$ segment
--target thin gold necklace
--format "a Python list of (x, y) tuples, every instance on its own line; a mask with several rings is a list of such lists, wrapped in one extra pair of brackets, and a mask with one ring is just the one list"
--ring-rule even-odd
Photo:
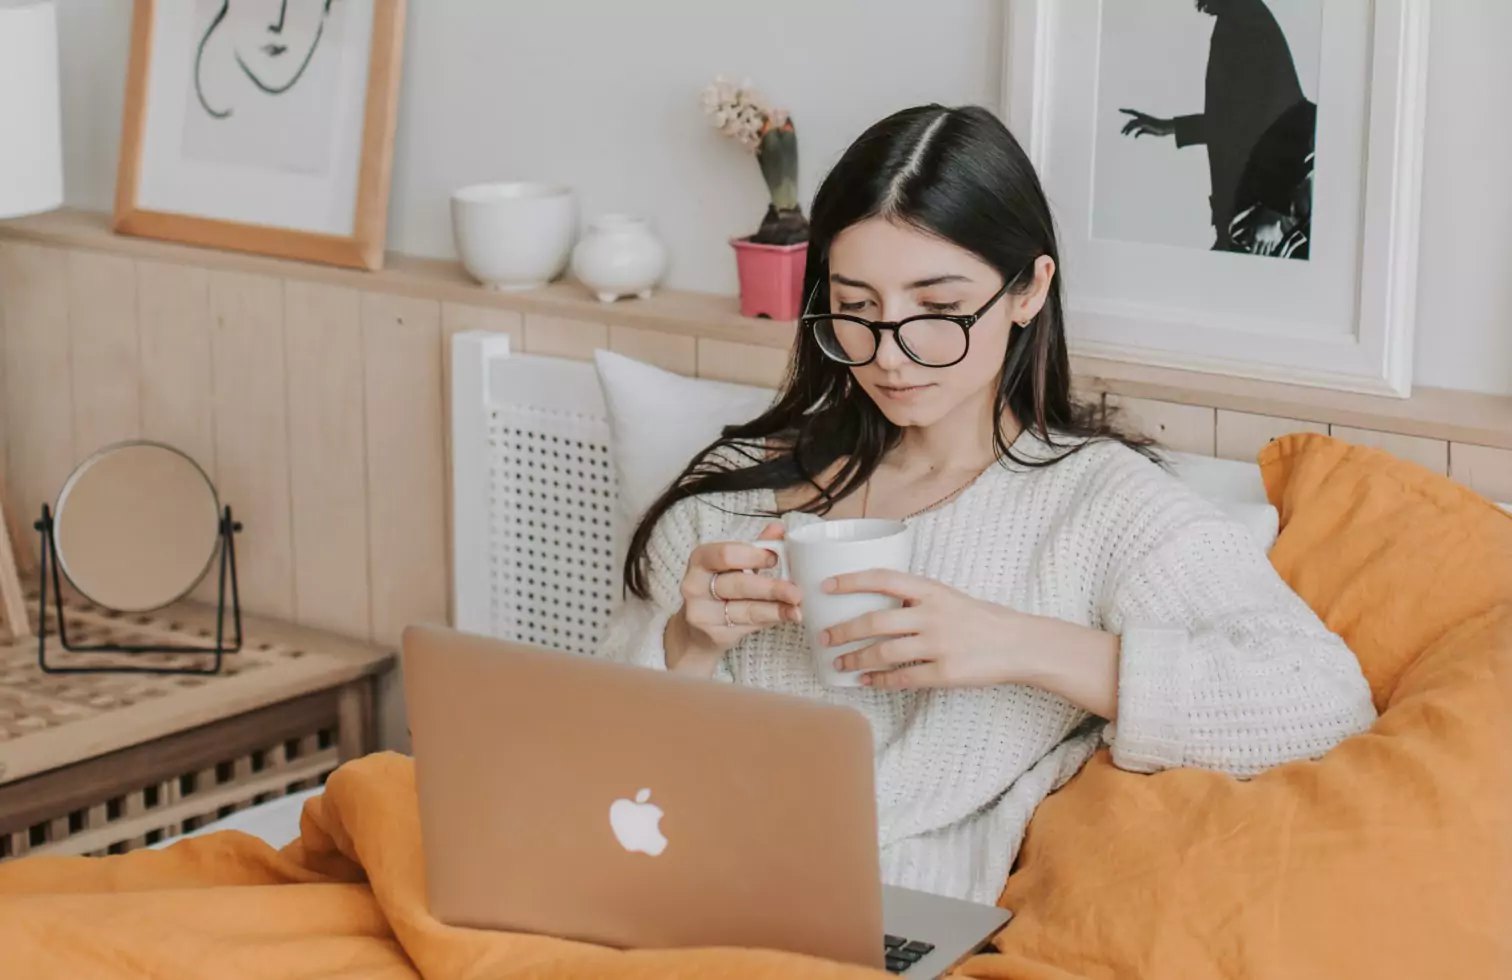
[[(904, 516), (900, 520), (907, 521), (944, 505), (957, 497), (978, 480), (993, 464), (995, 460), (990, 462), (974, 475), (949, 493), (920, 509)], [(860, 516), (864, 518), (868, 517), (870, 492), (872, 482), (870, 476), (863, 489), (862, 511)]]

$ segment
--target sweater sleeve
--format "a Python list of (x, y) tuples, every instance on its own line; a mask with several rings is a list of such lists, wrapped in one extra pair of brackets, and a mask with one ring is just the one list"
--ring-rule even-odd
[[(668, 622), (682, 607), (681, 585), (691, 553), (701, 543), (700, 504), (696, 498), (685, 498), (668, 510), (654, 528), (647, 547), (647, 582), (651, 596), (647, 601), (628, 594), (611, 615), (604, 639), (599, 646), (599, 655), (612, 660), (657, 670), (666, 670), (666, 653), (663, 641)], [(730, 675), (725, 661), (721, 659), (715, 678), (728, 679)]]
[(1104, 617), (1105, 626), (1121, 637), (1117, 722), (1107, 730), (1115, 764), (1140, 773), (1181, 766), (1209, 768), (1244, 778), (1288, 761), (1319, 757), (1339, 742), (1368, 728), (1376, 718), (1370, 691), (1354, 654), (1282, 579), (1240, 526), (1216, 517), (1202, 517), (1183, 524), (1119, 578)]

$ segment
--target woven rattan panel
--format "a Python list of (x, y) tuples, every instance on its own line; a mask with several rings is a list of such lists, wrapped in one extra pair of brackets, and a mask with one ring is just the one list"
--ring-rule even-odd
[[(36, 644), (0, 648), (0, 761), (4, 760), (4, 744), (12, 741), (174, 695), (306, 656), (304, 650), (284, 643), (264, 641), (248, 644), (241, 652), (225, 657), (220, 674), (210, 676), (131, 674), (47, 674), (38, 668)], [(72, 601), (64, 609), (71, 643), (117, 642), (124, 644), (167, 642), (205, 645), (214, 634), (208, 625), (196, 626), (170, 614), (124, 615), (98, 609), (86, 603)], [(47, 654), (50, 665), (66, 667), (136, 664), (169, 667), (197, 667), (209, 661), (204, 655), (170, 654), (71, 654), (54, 645)]]
[[(50, 675), (38, 669), (36, 644), (0, 648), (0, 744), (79, 721), (169, 696), (247, 672), (261, 671), (284, 660), (302, 658), (306, 651), (280, 643), (263, 642), (225, 658), (221, 672), (213, 677), (137, 674)], [(144, 644), (164, 640), (205, 645), (213, 635), (209, 628), (194, 628), (167, 616), (126, 616), (103, 612), (81, 603), (70, 603), (66, 613), (70, 641), (77, 643), (111, 642)], [(170, 667), (197, 667), (209, 661), (204, 655), (158, 654), (72, 654), (55, 647), (48, 652), (49, 663), (56, 666), (106, 666), (125, 663)]]
[[(319, 632), (248, 618), (241, 652), (225, 656), (221, 672), (214, 675), (84, 674), (47, 674), (38, 669), (36, 641), (0, 647), (0, 785), (175, 732), (383, 671), (393, 659), (391, 653)], [(121, 615), (70, 599), (64, 607), (71, 642), (93, 642), (205, 644), (212, 634), (213, 614), (199, 605), (186, 605), (146, 615)], [(47, 660), (54, 666), (100, 665), (115, 662), (193, 665), (206, 663), (204, 655), (162, 654), (69, 654), (53, 641)]]
[(490, 413), (489, 546), (493, 635), (573, 653), (594, 652), (613, 608), (617, 575), (614, 538), (615, 481), (606, 421), (578, 415), (500, 408)]

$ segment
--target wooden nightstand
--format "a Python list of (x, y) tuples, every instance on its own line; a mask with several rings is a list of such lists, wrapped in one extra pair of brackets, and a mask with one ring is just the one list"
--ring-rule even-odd
[[(227, 657), (219, 675), (160, 676), (139, 674), (55, 675), (38, 670), (36, 639), (0, 647), (0, 860), (31, 854), (114, 854), (179, 834), (234, 811), (317, 784), (340, 763), (376, 749), (374, 717), (377, 682), (395, 665), (395, 653), (317, 631), (245, 616), (243, 651)], [(143, 637), (203, 643), (215, 616), (212, 609), (189, 603), (141, 616), (116, 615), (74, 599), (64, 605), (71, 640), (76, 630), (90, 641), (111, 637), (121, 642), (148, 642)], [(48, 663), (100, 663), (105, 655), (70, 655), (52, 646)]]

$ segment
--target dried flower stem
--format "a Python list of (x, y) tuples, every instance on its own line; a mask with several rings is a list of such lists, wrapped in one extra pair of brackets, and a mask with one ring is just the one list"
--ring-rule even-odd
[(703, 107), (717, 128), (756, 156), (772, 201), (760, 230), (751, 240), (767, 244), (793, 244), (807, 239), (808, 227), (797, 199), (797, 139), (795, 129), (787, 111), (775, 108), (746, 80), (737, 85), (724, 76), (720, 76), (702, 92)]

